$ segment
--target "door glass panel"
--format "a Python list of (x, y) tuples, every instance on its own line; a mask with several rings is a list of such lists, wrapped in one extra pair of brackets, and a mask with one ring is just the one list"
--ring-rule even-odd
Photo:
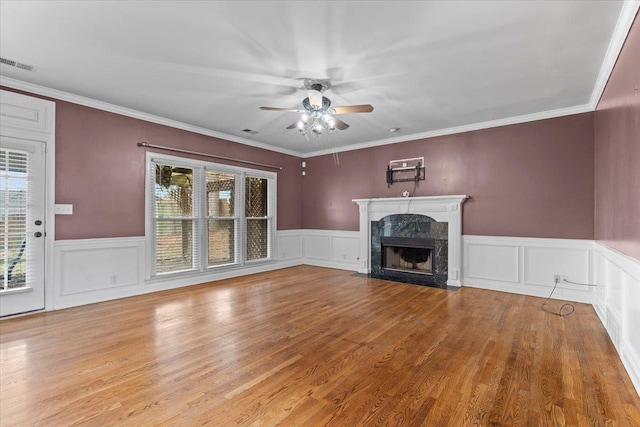
[(0, 221), (2, 222), (0, 232), (0, 263), (2, 264), (0, 290), (4, 290), (22, 288), (27, 286), (27, 277), (29, 261), (29, 252), (27, 248), (27, 213), (29, 205), (31, 184), (30, 175), (30, 153), (17, 150), (0, 149)]

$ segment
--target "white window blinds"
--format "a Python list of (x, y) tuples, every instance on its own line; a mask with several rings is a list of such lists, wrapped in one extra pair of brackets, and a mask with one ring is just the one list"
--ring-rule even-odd
[(194, 170), (190, 168), (160, 163), (155, 163), (153, 168), (155, 177), (154, 184), (154, 213), (153, 217), (155, 233), (155, 273), (158, 274), (170, 272), (198, 270), (199, 239), (197, 237), (197, 214), (194, 202)]

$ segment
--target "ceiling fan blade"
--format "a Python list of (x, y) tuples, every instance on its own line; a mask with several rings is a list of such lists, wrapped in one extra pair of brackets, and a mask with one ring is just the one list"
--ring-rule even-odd
[(334, 117), (332, 119), (334, 123), (336, 128), (340, 130), (344, 130), (350, 127), (349, 126), (347, 123), (346, 123)]
[(272, 107), (268, 107), (262, 106), (258, 109), (269, 111), (274, 111), (293, 112), (304, 112), (304, 110), (292, 109), (284, 108)]
[(294, 129), (298, 127), (298, 122), (294, 122), (294, 123), (290, 125), (285, 129)]
[(332, 114), (340, 114), (361, 113), (365, 113), (372, 112), (374, 108), (371, 105), (368, 104), (364, 105), (354, 105), (350, 106), (334, 107), (330, 110)]

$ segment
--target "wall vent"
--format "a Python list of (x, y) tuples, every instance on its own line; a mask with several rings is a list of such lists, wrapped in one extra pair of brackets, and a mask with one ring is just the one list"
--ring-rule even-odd
[(260, 132), (250, 129), (243, 129), (242, 132), (244, 132), (254, 135)]
[(0, 57), (0, 63), (14, 67), (29, 71), (35, 71), (35, 67), (33, 66), (22, 63), (12, 60), (5, 58)]

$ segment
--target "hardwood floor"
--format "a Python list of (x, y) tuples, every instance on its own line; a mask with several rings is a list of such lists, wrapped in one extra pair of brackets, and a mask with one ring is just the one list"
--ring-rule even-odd
[(130, 425), (135, 426), (172, 425), (349, 426), (353, 425), (500, 426), (640, 426), (640, 400), (592, 306), (577, 303), (575, 313), (563, 319), (539, 310), (543, 299), (468, 288), (450, 291), (358, 277), (351, 272), (304, 266), (59, 311), (0, 321), (0, 424), (4, 426)]

